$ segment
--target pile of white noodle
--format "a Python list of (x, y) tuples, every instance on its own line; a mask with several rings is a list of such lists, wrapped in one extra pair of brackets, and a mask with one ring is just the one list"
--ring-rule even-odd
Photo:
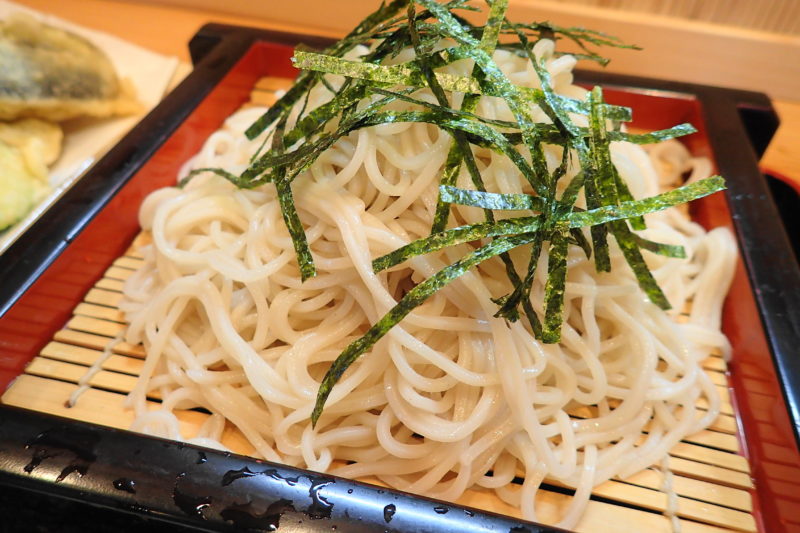
[[(341, 140), (293, 183), (294, 198), (311, 246), (319, 275), (301, 284), (291, 240), (283, 222), (273, 185), (244, 191), (209, 173), (200, 174), (184, 188), (155, 191), (141, 206), (141, 226), (153, 236), (142, 267), (125, 285), (128, 342), (145, 344), (147, 359), (129, 401), (137, 414), (134, 430), (219, 448), (225, 425), (233, 424), (248, 439), (258, 457), (349, 477), (375, 477), (395, 488), (453, 501), (469, 488), (487, 487), (531, 520), (553, 520), (552, 512), (537, 514), (535, 493), (545, 478), (577, 489), (567, 508), (561, 509), (560, 526), (573, 527), (579, 519), (593, 486), (613, 476), (627, 476), (660, 461), (680, 439), (709, 425), (719, 413), (719, 396), (698, 363), (712, 350), (730, 351), (720, 328), (720, 309), (733, 270), (735, 246), (727, 230), (705, 231), (675, 209), (648, 216), (646, 238), (685, 246), (689, 259), (668, 259), (645, 252), (649, 265), (676, 311), (665, 313), (647, 300), (612, 239), (612, 273), (599, 274), (577, 246), (570, 249), (561, 344), (538, 343), (523, 323), (493, 318), (498, 306), (489, 299), (510, 291), (500, 260), (487, 261), (429, 299), (357, 362), (334, 388), (315, 431), (309, 419), (321, 377), (340, 351), (389, 310), (409, 287), (463, 256), (469, 244), (416, 258), (388, 272), (374, 274), (370, 261), (430, 232), (438, 180), (452, 138), (430, 124), (394, 124), (359, 130)], [(232, 116), (189, 164), (193, 167), (221, 167), (240, 173), (263, 138), (248, 143), (242, 132), (264, 109), (249, 109)], [(659, 178), (647, 153), (633, 144), (613, 143), (613, 159), (637, 199), (659, 193)], [(529, 192), (516, 168), (502, 155), (476, 147), (475, 154), (489, 192)], [(571, 84), (574, 57), (553, 55), (553, 42), (544, 39), (535, 46), (536, 57), (545, 57), (557, 93), (582, 99), (586, 91)], [(537, 86), (537, 77), (521, 58), (499, 51), (494, 59), (516, 85)], [(213, 413), (195, 436), (182, 434), (174, 411), (200, 407)], [(659, 149), (659, 165), (678, 176), (689, 158), (675, 143)], [(477, 114), (512, 120), (501, 100), (483, 97)], [(479, 209), (454, 206), (450, 225), (479, 222), (483, 216)], [(541, 306), (546, 260), (544, 252), (531, 300)], [(548, 147), (546, 155), (552, 170), (561, 159), (560, 147)], [(159, 409), (148, 408), (146, 397), (153, 390), (163, 399)], [(679, 323), (674, 318), (691, 301), (689, 318)], [(325, 90), (312, 93), (311, 109), (325, 97)], [(472, 189), (465, 171), (457, 185)], [(526, 259), (522, 251), (515, 257), (522, 271)], [(702, 397), (708, 410), (695, 408)], [(533, 116), (548, 121), (538, 108)]]

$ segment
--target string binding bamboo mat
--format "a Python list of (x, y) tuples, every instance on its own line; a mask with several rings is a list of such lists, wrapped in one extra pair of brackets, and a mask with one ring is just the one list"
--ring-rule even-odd
[[(106, 426), (127, 429), (133, 421), (133, 413), (125, 407), (126, 394), (134, 387), (144, 359), (144, 347), (114, 340), (126, 326), (122, 312), (118, 309), (123, 283), (143, 262), (138, 249), (148, 241), (147, 234), (141, 234), (122, 257), (117, 259), (74, 310), (70, 320), (29, 364), (1, 398), (3, 403)], [(708, 533), (728, 531), (756, 531), (751, 494), (752, 484), (747, 461), (741, 453), (737, 423), (727, 387), (726, 364), (718, 354), (710, 354), (702, 365), (717, 387), (722, 399), (721, 415), (711, 427), (682, 441), (671, 450), (668, 463), (673, 479), (672, 485), (677, 497), (681, 530), (685, 533)], [(623, 480), (613, 479), (595, 487), (592, 498), (577, 530), (603, 533), (630, 531), (667, 532), (672, 530), (669, 519), (663, 516), (669, 495), (661, 491), (664, 473), (656, 466)], [(539, 521), (554, 523), (570, 499), (564, 490), (551, 484), (542, 486), (537, 501)], [(473, 490), (463, 496), (458, 503), (513, 516), (518, 513), (491, 493)], [(256, 85), (249, 104), (268, 105), (275, 101), (275, 92), (287, 86), (288, 80), (265, 78)], [(223, 444), (233, 451), (247, 456), (254, 450), (236, 429), (231, 426), (224, 431)], [(189, 409), (181, 413), (180, 421), (187, 434), (202, 425), (208, 414)], [(84, 383), (85, 388), (73, 406), (69, 406), (70, 396)], [(159, 399), (155, 396), (148, 399), (154, 408), (158, 407)], [(698, 407), (703, 410), (705, 401), (701, 399)], [(572, 415), (580, 418), (581, 412), (576, 410)]]

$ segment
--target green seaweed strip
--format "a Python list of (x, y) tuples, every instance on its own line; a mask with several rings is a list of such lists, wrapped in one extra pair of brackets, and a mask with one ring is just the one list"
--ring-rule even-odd
[(440, 186), (440, 196), (445, 202), (494, 210), (532, 210), (540, 212), (544, 211), (547, 205), (547, 201), (543, 197), (524, 194), (505, 194), (466, 190), (450, 186)]
[[(507, 7), (507, 0), (498, 0), (491, 4), (489, 16), (481, 37), (480, 46), (491, 55), (497, 43)], [(462, 143), (454, 142), (450, 148), (440, 180), (440, 186), (452, 186), (456, 184), (458, 174), (464, 155), (472, 156), (471, 149), (468, 155), (464, 153)], [(438, 199), (431, 230), (431, 234), (441, 232), (446, 228), (449, 216), (450, 206), (440, 195)], [(480, 97), (472, 92), (464, 95), (461, 111), (472, 114), (477, 107)], [(473, 66), (472, 76), (480, 81), (482, 73), (478, 67)]]
[[(408, 7), (409, 29), (412, 42), (417, 56), (415, 62), (418, 66), (440, 106), (450, 108), (445, 92), (437, 80), (429, 59), (420, 48), (419, 39), (415, 24), (415, 6), (412, 2)], [(465, 163), (472, 181), (478, 190), (485, 189), (482, 178), (467, 140), (461, 131), (452, 129), (451, 133), (454, 141), (453, 145)], [(492, 220), (492, 214), (487, 212), (487, 220)]]
[(554, 34), (558, 34), (563, 35), (577, 44), (581, 49), (590, 54), (592, 54), (591, 50), (586, 46), (586, 42), (589, 42), (596, 46), (608, 46), (626, 49), (640, 50), (641, 48), (636, 45), (629, 45), (624, 43), (618, 38), (599, 31), (578, 27), (566, 28), (549, 23), (543, 23), (548, 26)]
[[(364, 19), (345, 37), (326, 50), (329, 54), (338, 55), (343, 54), (370, 37), (375, 28), (392, 17), (404, 7), (409, 0), (394, 0), (388, 4), (382, 3), (380, 7)], [(293, 86), (263, 115), (252, 124), (245, 132), (246, 137), (251, 140), (255, 138), (264, 131), (280, 117), (288, 114), (292, 107), (303, 93), (309, 89), (315, 78), (307, 72), (303, 72), (298, 77)]]
[(388, 122), (399, 122), (398, 117), (391, 115), (384, 115), (377, 113), (378, 109), (395, 99), (391, 97), (386, 97), (370, 104), (361, 111), (352, 113), (343, 118), (337, 130), (329, 134), (322, 134), (314, 141), (303, 145), (291, 152), (279, 153), (272, 151), (261, 158), (259, 162), (250, 168), (261, 168), (265, 170), (269, 167), (287, 169), (289, 176), (287, 181), (292, 181), (303, 171), (310, 167), (318, 157), (341, 137), (359, 128), (372, 126)]
[[(454, 186), (457, 182), (458, 175), (460, 171), (463, 159), (461, 150), (459, 149), (458, 144), (454, 142), (449, 149), (444, 168), (439, 180), (440, 186)], [(448, 223), (450, 211), (450, 204), (444, 201), (440, 193), (438, 198), (431, 228), (431, 235), (444, 231)]]
[(547, 190), (545, 185), (538, 180), (533, 170), (524, 158), (506, 139), (503, 134), (492, 128), (479, 122), (450, 116), (438, 112), (410, 111), (403, 112), (397, 111), (385, 111), (366, 118), (357, 127), (363, 127), (385, 123), (406, 122), (423, 122), (437, 125), (449, 131), (456, 130), (475, 135), (495, 145), (497, 149), (511, 160), (529, 182), (534, 182), (537, 192), (544, 197)]
[[(546, 228), (539, 232), (536, 239), (532, 245), (525, 278), (519, 283), (513, 284), (515, 290), (500, 302), (501, 306), (495, 316), (502, 316), (513, 321), (519, 319), (518, 306), (522, 302), (529, 323), (537, 338), (542, 338), (543, 328), (530, 303), (530, 294), (544, 240), (551, 232), (553, 221), (563, 215), (564, 208), (556, 199), (556, 189), (558, 181), (566, 172), (569, 162), (569, 151), (566, 145), (562, 152), (562, 162), (555, 170), (550, 180), (548, 196), (540, 200), (543, 204), (540, 209), (545, 217), (546, 223)], [(502, 195), (516, 200), (516, 195)], [(570, 204), (566, 212), (571, 208)]]
[(567, 260), (568, 244), (566, 235), (558, 232), (553, 232), (548, 257), (548, 275), (545, 287), (545, 317), (542, 332), (542, 340), (546, 343), (555, 343), (560, 341), (566, 279), (567, 269)]
[[(467, 46), (466, 55), (474, 60), (483, 72), (485, 77), (485, 82), (482, 86), (490, 85), (495, 87), (507, 104), (518, 123), (522, 133), (524, 142), (530, 149), (531, 153), (535, 153), (537, 143), (532, 128), (534, 122), (530, 114), (529, 104), (530, 100), (523, 97), (518, 88), (509, 81), (485, 50), (481, 49), (479, 44), (453, 17), (447, 10), (433, 0), (417, 0), (434, 14), (443, 27), (447, 29), (451, 37), (461, 44)], [(539, 175), (538, 179), (543, 180), (544, 176)]]
[(673, 245), (655, 242), (644, 238), (633, 233), (633, 238), (638, 247), (649, 251), (656, 254), (671, 258), (678, 258), (683, 259), (688, 258), (684, 247), (680, 245)]
[[(329, 55), (297, 50), (292, 58), (293, 65), (301, 70), (320, 71), (343, 76), (391, 85), (406, 85), (420, 87), (427, 86), (421, 73), (410, 63), (389, 66), (353, 61)], [(491, 84), (481, 85), (476, 79), (443, 73), (435, 73), (437, 81), (446, 91), (468, 93), (499, 97), (504, 97), (505, 93)], [(586, 114), (589, 108), (585, 102), (561, 96), (556, 96), (560, 107), (569, 112)], [(608, 117), (616, 120), (627, 121), (631, 120), (631, 109), (624, 107), (605, 104), (604, 108)], [(544, 98), (542, 90), (514, 86), (525, 99), (539, 101)], [(465, 57), (473, 58), (465, 53)]]
[(634, 273), (640, 287), (645, 293), (650, 301), (662, 309), (667, 310), (672, 307), (647, 266), (636, 241), (633, 237), (633, 234), (624, 220), (616, 220), (609, 223), (610, 228), (628, 264)]
[[(625, 141), (637, 144), (652, 144), (698, 132), (695, 127), (688, 123), (684, 123), (667, 129), (641, 134), (632, 134), (623, 132), (613, 131), (607, 132), (607, 137), (609, 141)], [(605, 108), (601, 107), (601, 108), (605, 116)]]
[(367, 85), (363, 84), (358, 84), (347, 89), (337, 94), (333, 99), (311, 111), (308, 115), (301, 120), (297, 122), (294, 128), (287, 133), (284, 140), (286, 146), (290, 147), (303, 138), (307, 138), (321, 130), (324, 125), (334, 118), (346, 108), (355, 104), (365, 97), (369, 90)]
[(571, 210), (577, 199), (581, 188), (583, 188), (585, 181), (585, 174), (583, 170), (580, 170), (572, 179), (562, 194), (561, 203), (569, 209)]
[(618, 221), (659, 211), (684, 203), (692, 201), (725, 189), (725, 183), (723, 178), (719, 176), (709, 177), (655, 196), (614, 205), (608, 205), (580, 212), (573, 212), (566, 217), (566, 221), (570, 227), (575, 228), (600, 225), (613, 221)]
[[(519, 319), (518, 307), (521, 303), (529, 324), (536, 337), (541, 339), (543, 329), (540, 321), (534, 310), (530, 301), (530, 295), (544, 241), (552, 231), (552, 221), (556, 219), (562, 214), (563, 208), (556, 199), (556, 189), (558, 181), (566, 173), (570, 158), (568, 147), (564, 146), (562, 153), (562, 160), (551, 176), (547, 198), (540, 198), (543, 203), (540, 209), (545, 217), (545, 228), (538, 232), (535, 240), (532, 244), (525, 278), (519, 282), (511, 284), (514, 288), (510, 295), (497, 300), (500, 307), (495, 316), (514, 321)], [(504, 195), (513, 198), (519, 195)], [(543, 159), (543, 153), (539, 154)], [(567, 210), (571, 209), (571, 204)]]
[[(633, 134), (617, 131), (608, 131), (608, 141), (627, 141), (636, 144), (645, 144), (657, 142), (678, 137), (687, 133), (682, 128), (677, 131), (670, 129), (659, 132), (660, 136), (663, 135), (658, 141), (656, 137), (645, 134)], [(542, 143), (564, 145), (571, 138), (562, 134), (553, 124), (535, 124), (535, 130)], [(522, 139), (521, 134), (512, 132), (504, 132), (506, 139), (513, 145), (522, 144)], [(516, 124), (502, 123), (506, 121), (490, 120), (478, 116), (476, 119), (488, 124), (496, 125), (502, 127), (515, 127)], [(578, 129), (580, 137), (587, 137), (591, 136), (591, 129), (580, 127)]]
[[(356, 129), (379, 124), (380, 122), (369, 122), (369, 115), (376, 112), (383, 106), (395, 100), (396, 96), (387, 96), (369, 105), (360, 111), (347, 113), (348, 109), (352, 110), (354, 106), (343, 109), (340, 124), (335, 132), (320, 134), (315, 140), (307, 142), (291, 152), (284, 152), (278, 153), (271, 151), (263, 155), (242, 174), (243, 179), (253, 179), (270, 168), (285, 167), (290, 167), (290, 181), (294, 179), (299, 173), (306, 169), (328, 148), (338, 139)], [(267, 177), (266, 181), (271, 181)]]
[(224, 178), (240, 188), (249, 188), (249, 183), (245, 182), (238, 176), (222, 169), (218, 168), (210, 168), (206, 167), (204, 168), (200, 168), (190, 171), (188, 175), (180, 180), (178, 184), (178, 188), (182, 188), (192, 179), (197, 175), (204, 172), (210, 172)]
[(570, 234), (572, 238), (571, 242), (582, 249), (587, 259), (591, 258), (592, 252), (591, 244), (589, 242), (583, 232), (580, 228), (570, 228)]
[[(504, 28), (503, 34), (514, 34), (521, 29), (537, 34), (539, 38), (548, 38), (554, 40), (566, 38), (575, 42), (585, 53), (572, 53), (576, 58), (596, 61), (603, 65), (607, 64), (609, 60), (600, 56), (586, 46), (587, 41), (596, 46), (608, 46), (632, 49), (641, 49), (637, 46), (625, 44), (617, 38), (603, 33), (581, 28), (563, 28), (547, 22), (540, 23), (535, 22), (526, 24), (518, 23), (514, 29)], [(518, 43), (505, 43), (504, 48), (513, 50)]]
[(350, 365), (368, 350), (392, 328), (417, 307), (426, 301), (428, 297), (478, 264), (514, 248), (531, 242), (535, 237), (528, 233), (495, 239), (490, 243), (468, 254), (463, 258), (433, 275), (413, 288), (385, 315), (361, 337), (349, 345), (334, 361), (321, 382), (316, 401), (311, 417), (312, 423), (315, 426), (321, 414), (325, 403), (333, 387)]
[[(590, 227), (590, 233), (592, 240), (592, 247), (594, 252), (595, 268), (598, 272), (607, 272), (611, 270), (610, 254), (607, 240), (608, 228), (603, 224)], [(584, 179), (584, 186), (586, 197), (586, 203), (589, 210), (599, 208), (601, 204), (594, 180), (594, 170), (589, 163), (584, 162), (586, 158), (581, 157), (584, 177), (589, 179)]]
[[(697, 131), (691, 124), (681, 124), (672, 128), (651, 132), (647, 134), (630, 135), (619, 132), (607, 132), (607, 139), (609, 142), (617, 139), (640, 144), (660, 142), (666, 140), (693, 133)], [(631, 201), (634, 199), (627, 185), (611, 162), (609, 153), (609, 160), (608, 164), (613, 177), (615, 187), (618, 197), (622, 201)], [(646, 229), (646, 223), (642, 217), (632, 217), (629, 222), (633, 230), (641, 230)]]
[(501, 317), (511, 321), (515, 321), (519, 319), (519, 314), (518, 307), (521, 302), (526, 313), (528, 320), (538, 339), (541, 338), (541, 323), (532, 307), (530, 303), (530, 293), (535, 275), (544, 240), (544, 231), (538, 231), (532, 246), (525, 278), (518, 283), (514, 284), (514, 288), (510, 294), (494, 300), (500, 307), (494, 316)]
[[(306, 93), (303, 99), (303, 102), (299, 110), (298, 115), (298, 120), (302, 120), (306, 112), (308, 105), (311, 93), (310, 89)], [(320, 77), (325, 74), (317, 72), (314, 77), (315, 78), (314, 83), (318, 83)]]
[[(285, 168), (279, 166), (272, 177), (277, 190), (277, 194), (284, 222), (291, 236), (299, 266), (302, 281), (316, 275), (316, 271), (308, 242), (306, 238), (305, 231), (295, 207), (290, 182), (285, 179)], [(279, 121), (273, 134), (272, 149), (279, 152), (283, 150), (283, 133), (286, 122), (285, 118)]]
[[(289, 181), (293, 180), (299, 173), (305, 170), (329, 147), (341, 137), (357, 129), (389, 123), (412, 122), (421, 122), (433, 124), (450, 131), (462, 131), (479, 137), (493, 144), (512, 161), (530, 181), (533, 171), (519, 152), (517, 152), (501, 133), (486, 125), (476, 121), (454, 117), (445, 113), (432, 111), (375, 111), (393, 100), (393, 98), (388, 97), (371, 104), (364, 109), (344, 119), (335, 132), (322, 135), (313, 142), (306, 144), (291, 152), (283, 153), (270, 152), (264, 155), (255, 166), (265, 169), (272, 167), (288, 166)], [(264, 181), (271, 181), (268, 176)]]
[[(528, 56), (530, 62), (540, 81), (541, 88), (544, 96), (543, 109), (558, 127), (571, 137), (576, 138), (580, 136), (580, 132), (576, 125), (570, 119), (565, 111), (560, 107), (558, 99), (553, 91), (549, 72), (538, 61), (523, 31), (517, 31), (517, 35)], [(508, 22), (516, 31), (516, 26)]]
[[(599, 165), (601, 163), (592, 151), (601, 145), (591, 136), (584, 142), (575, 143), (584, 173), (584, 186), (586, 197), (586, 203), (589, 210), (595, 209), (603, 206), (606, 202), (600, 187), (602, 169)], [(607, 272), (611, 270), (610, 254), (607, 239), (608, 227), (600, 224), (591, 227), (590, 232), (592, 239), (592, 246), (594, 251), (595, 267), (598, 272)], [(597, 119), (597, 92), (591, 91), (588, 97), (590, 108), (590, 128), (593, 132), (599, 123)]]
[(451, 229), (419, 239), (374, 260), (372, 266), (376, 273), (401, 263), (409, 258), (434, 252), (452, 246), (490, 237), (505, 236), (539, 231), (542, 219), (539, 215), (538, 216), (520, 217), (459, 227)]
[[(635, 200), (627, 185), (620, 175), (616, 168), (613, 168), (612, 172), (615, 186), (620, 201), (625, 202)], [(632, 229), (637, 230), (642, 230), (646, 229), (646, 224), (643, 217), (634, 217), (629, 220)]]
[(592, 134), (589, 138), (589, 142), (593, 163), (595, 183), (599, 194), (601, 203), (607, 205), (619, 203), (615, 177), (615, 169), (611, 161), (607, 131), (605, 125), (605, 116), (599, 104), (602, 100), (602, 89), (597, 86), (592, 89), (590, 98), (591, 106), (590, 122)]
[(429, 55), (430, 50), (423, 49), (416, 26), (416, 6), (413, 1), (408, 3), (407, 12), (409, 33), (415, 53), (414, 63), (422, 74), (440, 106), (449, 108), (450, 106), (444, 90), (437, 81), (431, 62)]
[(302, 97), (309, 88), (313, 80), (313, 76), (304, 72), (298, 78), (290, 89), (245, 131), (245, 135), (249, 140), (253, 140), (270, 126), (280, 117), (289, 113), (291, 109), (301, 96)]
[[(345, 59), (320, 53), (315, 53), (296, 50), (292, 58), (293, 65), (297, 68), (309, 71), (319, 71), (354, 78), (391, 85), (400, 84), (422, 87), (427, 85), (421, 72), (407, 63), (389, 66)], [(470, 79), (437, 72), (437, 81), (448, 90), (462, 92), (474, 92), (479, 89), (477, 83)]]
[[(528, 54), (528, 59), (534, 65), (534, 69), (539, 77), (544, 97), (536, 99), (560, 130), (564, 128), (563, 124), (558, 124), (562, 116), (550, 106), (550, 102), (553, 98), (553, 92), (550, 88), (549, 83), (550, 77), (549, 73), (545, 70), (543, 75), (540, 71), (541, 69), (536, 63), (536, 58), (530, 50), (527, 37), (520, 31), (518, 35), (520, 42)], [(531, 132), (532, 137), (530, 142), (527, 143), (531, 153), (531, 165), (538, 176), (549, 176), (547, 169), (547, 162), (545, 159), (540, 136), (535, 132)], [(549, 182), (550, 188), (547, 198), (553, 198), (555, 191), (553, 184)], [(522, 134), (523, 142), (525, 139), (525, 131)], [(565, 119), (569, 122), (565, 112), (564, 114)], [(546, 181), (554, 181), (548, 178)]]

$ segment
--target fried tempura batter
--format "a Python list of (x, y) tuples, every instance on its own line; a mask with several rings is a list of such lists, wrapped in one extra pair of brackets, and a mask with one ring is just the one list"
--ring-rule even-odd
[(0, 21), (0, 120), (11, 120), (22, 117), (36, 117), (54, 121), (59, 121), (83, 115), (99, 117), (134, 113), (140, 110), (140, 104), (136, 101), (131, 84), (126, 80), (120, 81), (109, 59), (94, 45), (80, 36), (42, 23), (27, 15), (16, 14), (4, 21)]
[(58, 125), (36, 119), (24, 119), (10, 123), (0, 123), (0, 230), (4, 229), (25, 216), (31, 208), (43, 198), (50, 190), (48, 179), (48, 166), (56, 160), (60, 153), (63, 133)]

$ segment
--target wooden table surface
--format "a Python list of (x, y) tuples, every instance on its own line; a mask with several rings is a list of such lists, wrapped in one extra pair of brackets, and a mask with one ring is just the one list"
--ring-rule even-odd
[[(14, 0), (37, 10), (50, 13), (81, 25), (109, 33), (159, 53), (176, 56), (183, 62), (189, 62), (187, 43), (197, 30), (206, 22), (216, 22), (243, 25), (298, 32), (312, 32), (333, 37), (338, 36), (327, 30), (283, 24), (266, 19), (237, 16), (200, 9), (184, 9), (159, 4), (153, 0), (144, 3), (130, 1), (104, 0)], [(794, 100), (774, 100), (774, 104), (781, 118), (781, 126), (762, 160), (762, 167), (787, 177), (800, 187), (800, 95)], [(787, 76), (799, 76), (800, 72), (795, 66), (787, 66)]]

